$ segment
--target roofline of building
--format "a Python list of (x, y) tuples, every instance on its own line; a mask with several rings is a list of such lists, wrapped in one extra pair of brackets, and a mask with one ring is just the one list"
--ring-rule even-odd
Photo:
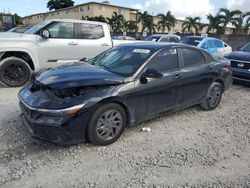
[(110, 4), (102, 3), (92, 1), (90, 2), (84, 3), (69, 7), (56, 10), (47, 12), (33, 14), (28, 16), (23, 17), (23, 18), (27, 18), (39, 15), (50, 14), (48, 13), (53, 13), (66, 10), (77, 8), (84, 5), (92, 4), (96, 4), (108, 6), (121, 8), (128, 9), (136, 11), (139, 11), (139, 9), (136, 9), (128, 7), (121, 6), (115, 5)]

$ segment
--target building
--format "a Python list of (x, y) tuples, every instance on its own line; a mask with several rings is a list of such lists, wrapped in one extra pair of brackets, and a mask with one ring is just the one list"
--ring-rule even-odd
[[(116, 12), (124, 16), (125, 20), (130, 21), (138, 21), (138, 16), (139, 10), (137, 9), (126, 7), (108, 4), (107, 3), (91, 2), (87, 2), (89, 3), (85, 3), (70, 7), (53, 11), (42, 13), (40, 13), (24, 17), (23, 18), (23, 24), (26, 25), (34, 25), (40, 22), (41, 21), (48, 19), (82, 19), (82, 18), (87, 16), (89, 17), (93, 17), (102, 15), (104, 17), (108, 17), (108, 18), (112, 17), (113, 12)], [(169, 33), (182, 33), (182, 25), (185, 21), (177, 19), (176, 22), (175, 27), (172, 27)], [(155, 25), (159, 22), (160, 18), (156, 16), (153, 17)], [(225, 34), (232, 34), (233, 29), (231, 28), (227, 28)], [(140, 32), (142, 28), (142, 27), (141, 23), (138, 23), (138, 28), (139, 26), (138, 32)], [(204, 27), (201, 33), (206, 33), (208, 27)], [(163, 31), (159, 30), (155, 32), (161, 33)], [(165, 32), (167, 32), (166, 29)]]
[(89, 2), (66, 8), (48, 12), (44, 13), (40, 13), (24, 17), (22, 22), (26, 25), (33, 25), (38, 23), (43, 20), (50, 19), (82, 19), (83, 16), (93, 17), (102, 15), (105, 17), (112, 17), (113, 12), (116, 12), (124, 16), (125, 20), (132, 21), (136, 21), (137, 19), (137, 15), (139, 10), (127, 7), (118, 6), (104, 3), (93, 2)]

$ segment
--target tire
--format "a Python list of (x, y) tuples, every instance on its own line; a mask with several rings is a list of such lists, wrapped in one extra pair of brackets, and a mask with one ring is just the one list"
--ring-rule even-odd
[(220, 103), (223, 91), (223, 87), (220, 83), (216, 82), (213, 82), (210, 86), (208, 90), (205, 98), (202, 104), (200, 105), (202, 109), (207, 110), (212, 110), (216, 108), (219, 104)]
[(30, 67), (27, 62), (22, 59), (15, 57), (9, 57), (1, 61), (0, 66), (0, 81), (4, 84), (11, 87), (18, 87), (22, 86), (30, 80), (32, 73), (32, 71)]
[[(120, 137), (124, 130), (126, 126), (126, 114), (123, 108), (119, 105), (115, 103), (109, 103), (100, 107), (95, 111), (90, 120), (88, 127), (87, 134), (88, 139), (95, 145), (98, 145), (103, 146), (108, 145), (114, 142)], [(116, 123), (114, 124), (112, 126), (112, 123)]]

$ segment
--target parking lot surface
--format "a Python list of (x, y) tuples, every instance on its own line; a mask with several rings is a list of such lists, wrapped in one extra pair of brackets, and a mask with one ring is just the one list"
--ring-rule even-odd
[[(165, 115), (160, 118), (145, 122), (135, 127), (127, 129), (120, 139), (112, 145), (104, 147), (97, 147), (90, 144), (81, 144), (73, 146), (60, 146), (33, 139), (22, 125), (19, 118), (20, 110), (18, 104), (17, 93), (20, 88), (0, 88), (0, 187), (108, 187), (227, 187), (250, 187), (250, 87), (235, 85), (224, 94), (220, 105), (213, 111), (203, 111), (198, 107), (194, 107), (171, 114)], [(145, 132), (141, 131), (143, 127), (149, 127), (152, 132)]]

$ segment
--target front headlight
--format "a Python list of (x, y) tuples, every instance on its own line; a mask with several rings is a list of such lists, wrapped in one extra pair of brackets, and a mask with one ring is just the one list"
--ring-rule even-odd
[(23, 105), (30, 110), (37, 112), (44, 115), (51, 116), (70, 116), (75, 114), (81, 110), (87, 103), (84, 103), (70, 107), (62, 109), (52, 110), (54, 109), (45, 109), (35, 108), (28, 105), (23, 101), (21, 97), (19, 97), (20, 100)]
[(80, 111), (86, 104), (87, 103), (83, 103), (83, 104), (78, 105), (63, 109), (56, 110), (46, 109), (36, 109), (36, 111), (42, 114), (52, 116), (66, 116), (66, 115), (68, 116), (73, 115)]

